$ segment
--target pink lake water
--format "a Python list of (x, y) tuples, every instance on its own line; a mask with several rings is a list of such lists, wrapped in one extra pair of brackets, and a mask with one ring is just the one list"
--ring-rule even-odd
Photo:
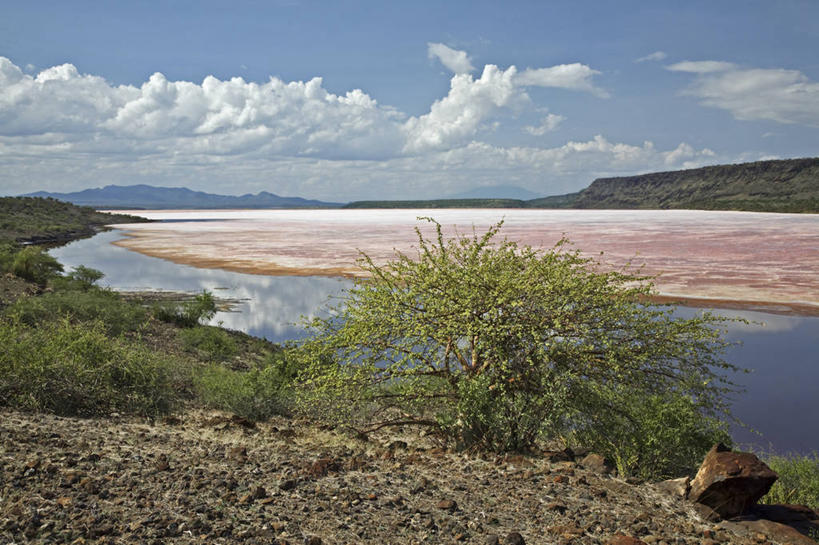
[(630, 263), (655, 278), (656, 290), (663, 296), (718, 306), (746, 306), (771, 311), (819, 315), (819, 215), (673, 210), (594, 210), (436, 209), (432, 210), (242, 210), (128, 211), (151, 219), (173, 220), (160, 223), (120, 225), (128, 237), (115, 243), (144, 254), (194, 266), (265, 275), (300, 275), (355, 276), (360, 274), (355, 262), (363, 251), (379, 263), (390, 259), (397, 250), (411, 254), (417, 245), (415, 226), (430, 234), (430, 225), (416, 219), (420, 216), (432, 216), (450, 233), (479, 234), (503, 218), (501, 236), (534, 247), (549, 248), (565, 235), (577, 249), (613, 269)]

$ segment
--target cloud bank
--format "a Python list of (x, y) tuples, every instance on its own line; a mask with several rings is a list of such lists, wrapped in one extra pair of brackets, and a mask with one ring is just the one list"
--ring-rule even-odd
[(749, 68), (726, 62), (709, 60), (705, 61), (687, 61), (669, 65), (667, 70), (695, 74), (695, 80), (684, 93), (698, 98), (703, 105), (727, 110), (738, 120), (766, 120), (789, 124), (797, 124), (819, 127), (819, 82), (812, 81), (804, 74), (796, 70)]
[[(609, 95), (593, 81), (599, 72), (581, 63), (523, 69), (485, 65), (477, 77), (466, 53), (432, 43), (429, 52), (454, 72), (449, 90), (422, 115), (412, 116), (380, 103), (359, 88), (337, 95), (324, 88), (322, 78), (289, 82), (273, 77), (259, 84), (236, 77), (224, 81), (208, 75), (201, 83), (169, 80), (157, 72), (139, 86), (111, 84), (99, 76), (80, 73), (74, 65), (64, 64), (29, 75), (7, 58), (0, 57), (0, 172), (5, 193), (14, 194), (40, 189), (71, 190), (108, 184), (147, 183), (189, 187), (232, 194), (259, 190), (331, 200), (371, 198), (432, 198), (482, 185), (515, 184), (543, 194), (566, 192), (587, 185), (595, 176), (676, 167), (697, 166), (714, 160), (713, 152), (684, 145), (663, 152), (647, 142), (639, 146), (610, 142), (603, 136), (550, 148), (531, 146), (501, 147), (481, 142), (487, 127), (504, 115), (515, 114), (534, 106), (526, 90), (534, 86), (588, 94), (593, 101)], [(538, 125), (523, 128), (534, 137), (558, 129), (564, 117), (550, 112)]]

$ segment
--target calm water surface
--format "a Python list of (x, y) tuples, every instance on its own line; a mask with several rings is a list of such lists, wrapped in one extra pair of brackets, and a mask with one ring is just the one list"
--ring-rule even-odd
[[(206, 288), (218, 296), (242, 300), (235, 312), (219, 312), (212, 322), (275, 341), (296, 339), (305, 335), (298, 324), (300, 316), (317, 316), (326, 303), (341, 294), (351, 281), (336, 278), (301, 276), (267, 276), (197, 268), (143, 255), (111, 244), (123, 236), (120, 231), (111, 231), (50, 251), (69, 268), (82, 264), (100, 270), (107, 275), (101, 283), (117, 290), (166, 290), (196, 292)], [(748, 426), (760, 432), (761, 436), (744, 429), (734, 429), (735, 440), (742, 444), (750, 443), (763, 448), (772, 447), (782, 452), (819, 450), (819, 359), (817, 352), (819, 337), (819, 318), (777, 315), (744, 311), (721, 311), (724, 315), (739, 316), (764, 324), (730, 325), (727, 339), (743, 343), (730, 349), (727, 361), (754, 370), (751, 374), (738, 375), (735, 380), (746, 387), (746, 392), (735, 401), (734, 412)], [(682, 308), (680, 315), (692, 316), (697, 310)]]

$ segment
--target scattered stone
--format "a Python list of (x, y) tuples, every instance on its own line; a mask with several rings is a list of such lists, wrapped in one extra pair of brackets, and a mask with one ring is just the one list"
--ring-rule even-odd
[(690, 487), (690, 477), (684, 477), (662, 481), (654, 484), (654, 487), (672, 496), (683, 498), (687, 497)]
[(239, 498), (238, 503), (243, 504), (249, 504), (253, 502), (253, 495), (250, 493), (248, 493), (243, 495)]
[(244, 428), (250, 430), (256, 430), (256, 423), (246, 418), (237, 415), (233, 415), (230, 420), (230, 423)]
[(167, 456), (165, 453), (161, 453), (158, 457), (155, 463), (155, 469), (158, 471), (166, 471), (170, 470), (170, 464)]
[(543, 454), (545, 459), (551, 463), (560, 462), (574, 461), (575, 457), (574, 452), (569, 448), (559, 451), (545, 451)]
[(39, 458), (35, 458), (26, 462), (25, 466), (27, 469), (31, 469), (35, 470), (39, 468), (41, 464), (41, 460)]
[(510, 532), (506, 537), (504, 541), (504, 545), (525, 545), (525, 541), (521, 534), (517, 532)]
[(580, 460), (579, 465), (585, 469), (600, 474), (610, 474), (613, 470), (613, 466), (605, 460), (604, 456), (594, 453), (590, 453)]
[(648, 545), (643, 541), (634, 537), (621, 534), (617, 534), (608, 539), (605, 545)]
[(227, 458), (243, 462), (247, 460), (248, 456), (246, 447), (240, 446), (236, 446), (231, 448), (227, 451)]
[(323, 477), (332, 472), (338, 471), (340, 465), (332, 458), (326, 457), (324, 458), (320, 458), (314, 461), (305, 472), (309, 476), (315, 478)]
[(751, 453), (733, 452), (723, 444), (716, 444), (707, 454), (695, 478), (691, 483), (688, 499), (694, 502), (705, 505), (724, 518), (731, 518), (747, 512), (760, 498), (766, 494), (778, 477), (770, 468)]
[[(391, 443), (382, 432), (375, 432), (366, 446), (333, 430), (314, 433), (317, 427), (305, 420), (276, 417), (262, 426), (253, 444), (253, 456), (249, 458), (242, 431), (234, 427), (215, 434), (207, 422), (215, 413), (196, 410), (184, 413), (184, 426), (123, 415), (121, 420), (61, 418), (0, 410), (0, 476), (0, 532), (0, 543), (144, 543), (150, 545), (172, 542), (274, 544), (334, 543), (523, 543), (522, 531), (529, 537), (525, 540), (560, 545), (587, 543), (626, 545), (713, 545), (802, 544), (819, 517), (812, 509), (796, 506), (755, 506), (731, 526), (709, 526), (654, 485), (629, 485), (620, 479), (594, 476), (586, 451), (574, 461), (437, 450), (432, 439), (413, 437), (404, 453), (402, 445), (392, 445), (401, 462), (418, 453), (417, 462), (407, 467), (378, 458)], [(297, 441), (269, 431), (273, 425), (298, 429)], [(163, 452), (173, 473), (158, 473), (155, 468)], [(36, 459), (41, 461), (36, 470), (26, 465)], [(320, 479), (306, 476), (314, 467)]]
[(295, 489), (297, 484), (297, 481), (292, 479), (282, 481), (279, 485), (279, 489), (283, 491), (289, 491)]
[(453, 511), (457, 509), (457, 505), (455, 501), (449, 499), (445, 499), (440, 501), (436, 504), (437, 509)]
[(404, 441), (398, 440), (394, 440), (396, 441), (391, 441), (387, 446), (388, 451), (389, 450), (407, 450), (408, 446), (406, 442)]
[(560, 515), (566, 512), (568, 508), (564, 503), (553, 502), (546, 505), (545, 508), (548, 510), (558, 512)]
[(578, 527), (576, 523), (572, 523), (568, 524), (564, 524), (551, 526), (549, 530), (551, 533), (562, 537), (570, 540), (580, 536), (585, 533), (582, 528)]
[(267, 495), (267, 493), (265, 489), (261, 486), (257, 486), (252, 490), (251, 495), (254, 500), (259, 500), (264, 499)]

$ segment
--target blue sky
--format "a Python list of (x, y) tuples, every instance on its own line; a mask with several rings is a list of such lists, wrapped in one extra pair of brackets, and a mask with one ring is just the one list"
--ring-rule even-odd
[(482, 186), (515, 185), (544, 196), (582, 189), (596, 177), (772, 158), (819, 156), (819, 1), (716, 1), (712, 2), (299, 2), (4, 2), (0, 28), (0, 194), (17, 194), (41, 189), (67, 191), (110, 184), (150, 183), (232, 194), (262, 191), (332, 200), (445, 197)]

